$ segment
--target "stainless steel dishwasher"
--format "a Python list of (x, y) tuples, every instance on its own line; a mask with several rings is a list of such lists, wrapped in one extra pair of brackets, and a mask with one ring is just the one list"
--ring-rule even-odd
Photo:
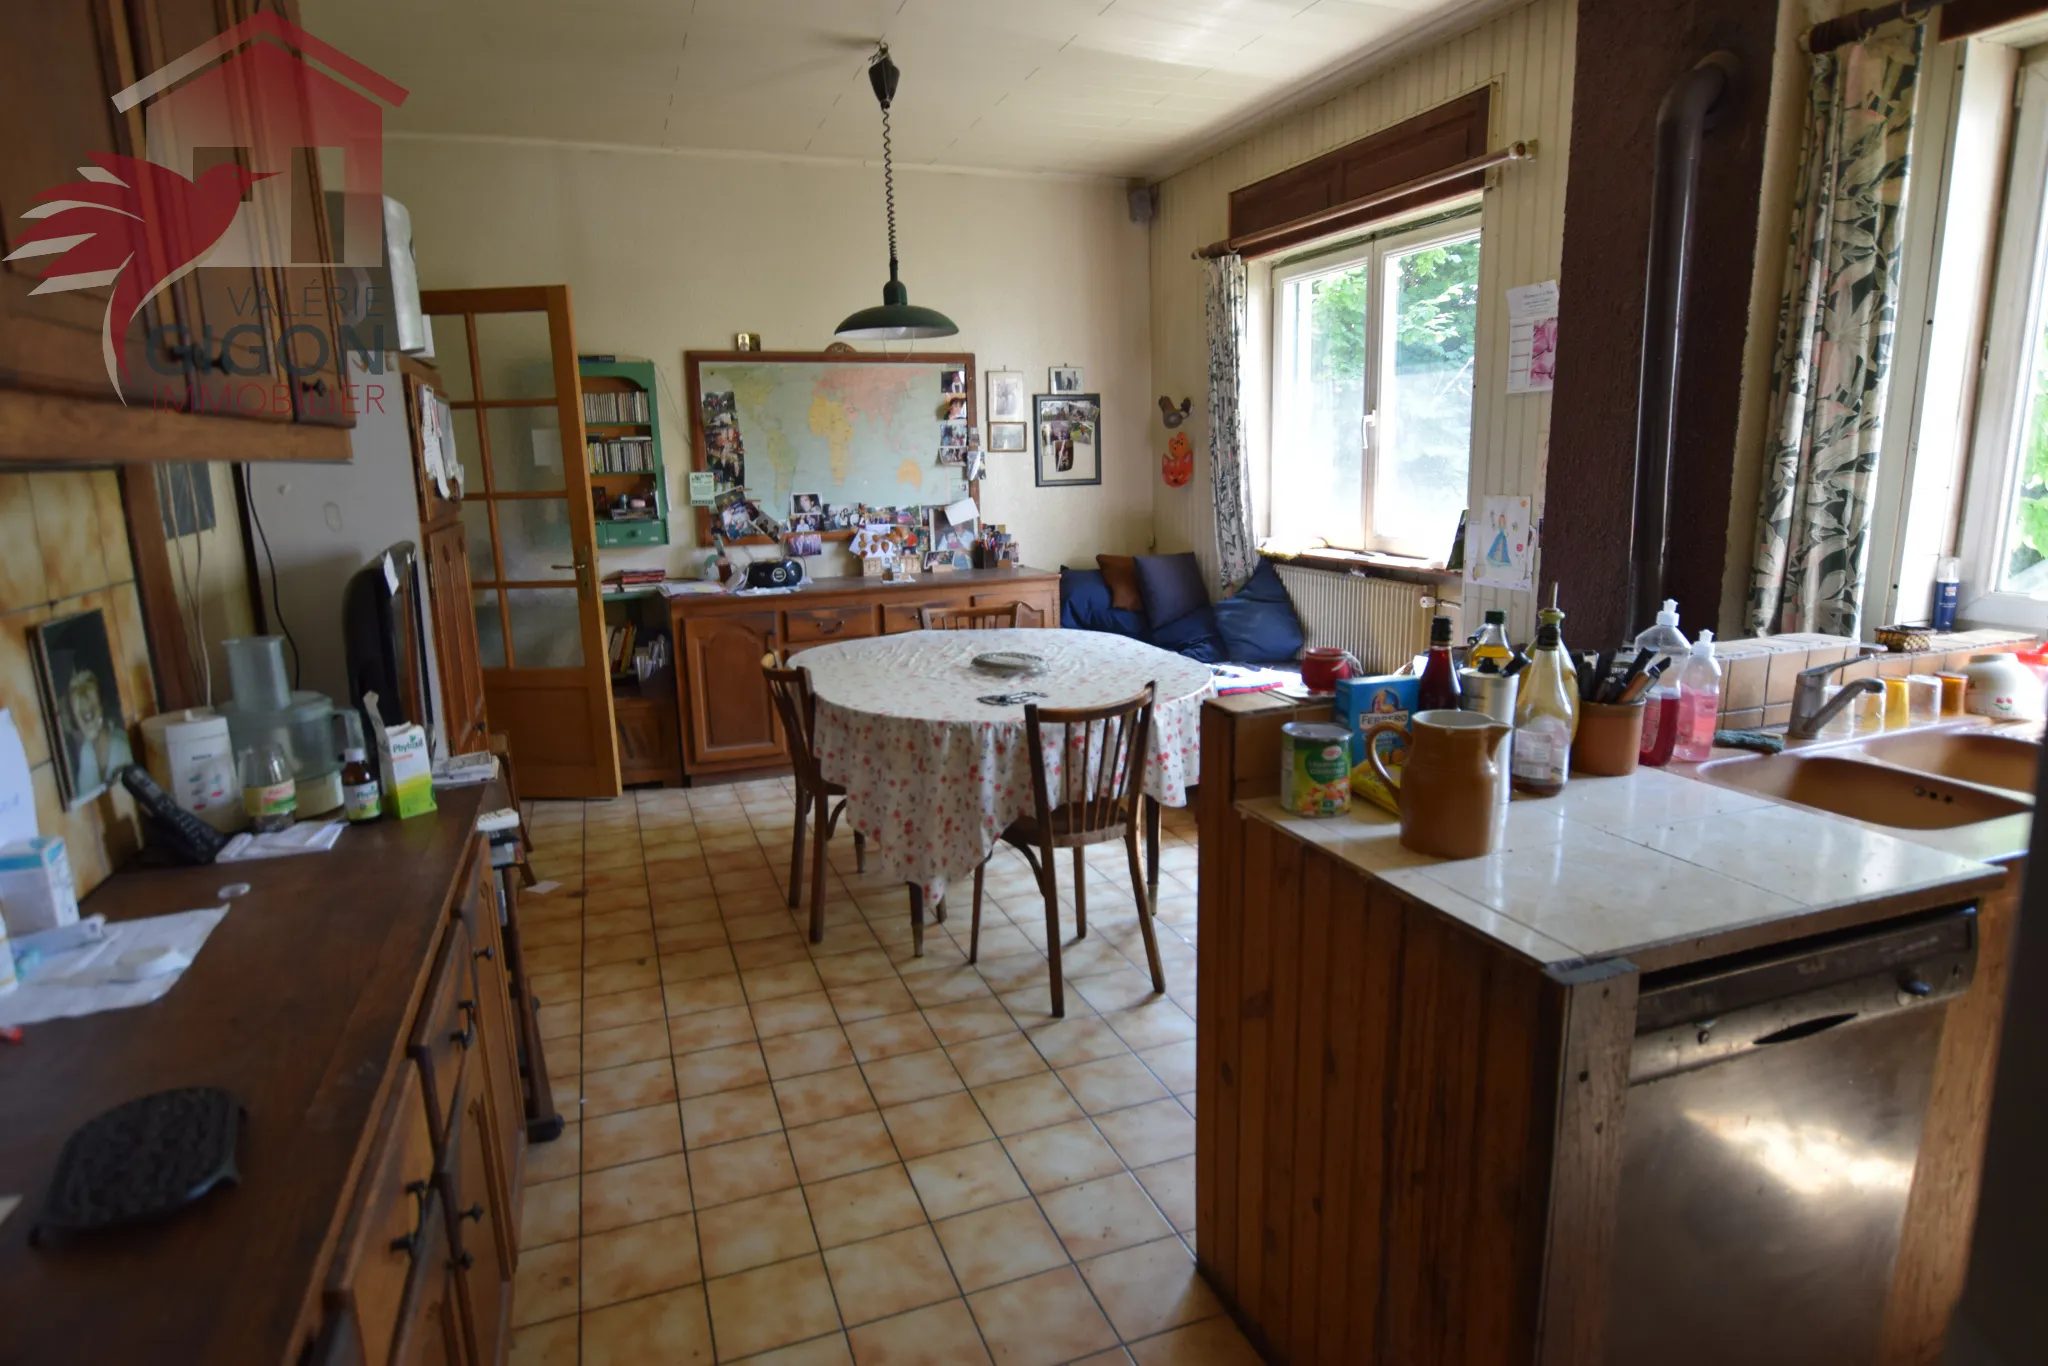
[(1948, 1001), (1969, 989), (1978, 938), (1974, 906), (1644, 976), (1627, 1096), (1607, 1351), (1612, 1366), (1838, 1366), (1864, 1366), (1874, 1361)]

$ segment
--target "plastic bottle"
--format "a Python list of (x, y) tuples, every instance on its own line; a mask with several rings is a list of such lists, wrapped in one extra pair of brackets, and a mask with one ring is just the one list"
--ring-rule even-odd
[(343, 752), (344, 766), (341, 773), (344, 811), (351, 824), (375, 821), (381, 814), (381, 786), (376, 769), (368, 763), (365, 748), (352, 745)]
[(1680, 675), (1688, 660), (1692, 647), (1680, 630), (1676, 600), (1666, 599), (1652, 626), (1639, 634), (1634, 643), (1636, 650), (1653, 649), (1658, 652), (1649, 664), (1665, 664), (1664, 674), (1646, 695), (1639, 763), (1662, 766), (1671, 756), (1676, 738), (1670, 729), (1676, 725), (1680, 693)]
[(1516, 791), (1539, 797), (1556, 796), (1568, 782), (1571, 744), (1578, 713), (1576, 688), (1569, 682), (1557, 624), (1545, 621), (1539, 628), (1533, 661), (1525, 673), (1517, 701), (1511, 763), (1512, 786)]
[(1710, 757), (1719, 713), (1722, 673), (1715, 656), (1713, 632), (1703, 628), (1679, 679), (1677, 714), (1677, 733), (1673, 747), (1674, 756), (1684, 762), (1702, 762)]
[(292, 767), (281, 746), (266, 742), (243, 751), (240, 762), (244, 809), (256, 833), (265, 833), (289, 828), (293, 824), (297, 803), (296, 784)]
[(1468, 649), (1467, 664), (1483, 672), (1496, 672), (1505, 668), (1512, 658), (1514, 653), (1506, 635), (1504, 610), (1490, 609), (1484, 612), (1484, 625)]
[(1934, 631), (1945, 632), (1953, 630), (1958, 602), (1960, 581), (1960, 559), (1954, 556), (1943, 556), (1938, 559), (1934, 579), (1934, 598), (1932, 623)]
[(1417, 686), (1417, 710), (1455, 709), (1459, 706), (1460, 688), (1451, 652), (1452, 624), (1448, 616), (1435, 616), (1432, 625), (1432, 636), (1424, 671)]

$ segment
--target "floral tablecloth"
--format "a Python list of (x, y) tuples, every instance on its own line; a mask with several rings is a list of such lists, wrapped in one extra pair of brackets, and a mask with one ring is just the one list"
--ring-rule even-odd
[[(791, 661), (809, 669), (818, 704), (816, 743), (823, 775), (848, 791), (848, 816), (868, 839), (870, 864), (896, 877), (942, 890), (945, 880), (968, 874), (984, 860), (1004, 828), (1031, 810), (1032, 792), (1022, 704), (994, 706), (978, 701), (982, 696), (1028, 690), (1046, 694), (1036, 704), (1048, 708), (1099, 706), (1131, 696), (1156, 682), (1157, 701), (1144, 780), (1145, 793), (1168, 807), (1186, 805), (1186, 790), (1199, 780), (1199, 710), (1212, 685), (1209, 666), (1114, 634), (1067, 630), (921, 631), (836, 643), (803, 651)], [(974, 657), (993, 651), (1022, 651), (1043, 657), (1045, 671), (1028, 679), (1007, 679), (974, 668)], [(1060, 792), (1058, 737), (1048, 735), (1046, 747), (1055, 802)]]

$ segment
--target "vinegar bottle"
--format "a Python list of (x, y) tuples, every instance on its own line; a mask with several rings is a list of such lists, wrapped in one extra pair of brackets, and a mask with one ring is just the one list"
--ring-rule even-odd
[(1562, 791), (1568, 779), (1571, 744), (1577, 717), (1576, 689), (1568, 679), (1557, 624), (1546, 621), (1539, 628), (1534, 656), (1517, 699), (1511, 766), (1512, 785), (1516, 791), (1539, 797), (1555, 796)]
[(1461, 689), (1452, 658), (1452, 623), (1448, 616), (1436, 616), (1433, 620), (1430, 646), (1424, 670), (1417, 688), (1417, 711), (1458, 708)]

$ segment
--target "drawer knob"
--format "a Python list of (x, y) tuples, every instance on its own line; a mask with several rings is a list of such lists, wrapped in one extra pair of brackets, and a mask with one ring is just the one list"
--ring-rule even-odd
[(476, 1202), (469, 1209), (460, 1211), (458, 1218), (465, 1220), (481, 1223), (486, 1211), (484, 1205), (480, 1202)]
[(451, 1259), (451, 1265), (460, 1270), (466, 1271), (474, 1267), (474, 1257), (466, 1250), (459, 1253)]
[(487, 946), (477, 951), (474, 956), (478, 959), (485, 960), (493, 960), (495, 957), (495, 946)]

